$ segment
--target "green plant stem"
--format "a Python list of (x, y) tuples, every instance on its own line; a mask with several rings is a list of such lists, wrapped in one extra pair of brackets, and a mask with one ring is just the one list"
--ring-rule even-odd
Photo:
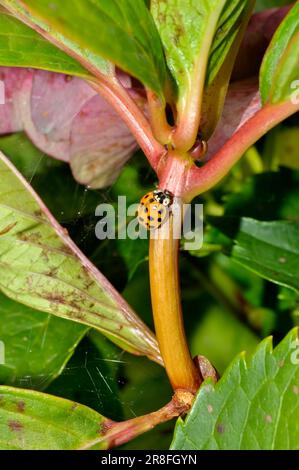
[[(168, 376), (174, 390), (183, 389), (195, 393), (201, 383), (201, 379), (198, 371), (195, 366), (190, 354), (187, 342), (184, 328), (181, 304), (180, 291), (178, 259), (179, 247), (179, 239), (176, 239), (177, 232), (181, 225), (181, 218), (170, 215), (169, 222), (162, 225), (161, 229), (155, 231), (155, 237), (151, 237), (149, 255), (150, 278), (152, 305), (156, 334), (164, 363)], [(176, 199), (174, 204), (180, 205), (180, 201)]]

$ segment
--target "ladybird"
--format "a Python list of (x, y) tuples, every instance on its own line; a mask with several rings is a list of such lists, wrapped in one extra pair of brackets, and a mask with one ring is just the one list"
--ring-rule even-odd
[(140, 224), (148, 230), (152, 230), (160, 228), (167, 219), (169, 214), (169, 209), (173, 202), (173, 195), (169, 191), (157, 189), (148, 193), (141, 199), (138, 210), (138, 220)]

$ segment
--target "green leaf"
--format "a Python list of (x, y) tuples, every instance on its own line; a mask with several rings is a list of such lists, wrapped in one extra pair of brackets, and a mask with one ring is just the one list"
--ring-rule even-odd
[(261, 69), (260, 76), (260, 89), (263, 103), (277, 103), (289, 100), (298, 88), (299, 47), (299, 3), (298, 0), (282, 22), (275, 34), (265, 55)]
[(277, 221), (267, 222), (259, 221), (245, 217), (240, 220), (238, 218), (228, 217), (219, 218), (215, 217), (210, 217), (211, 223), (233, 240), (233, 245), (231, 249), (230, 255), (234, 260), (262, 277), (278, 284), (286, 286), (298, 291), (299, 289), (299, 249), (298, 245), (299, 235), (299, 221)]
[(232, 1), (231, 0), (225, 2), (224, 6), (218, 21), (217, 28), (209, 55), (209, 60), (206, 81), (208, 86), (215, 78), (226, 58), (234, 42), (238, 35), (239, 30), (242, 28), (243, 23), (247, 24), (248, 16), (248, 6), (252, 11), (252, 2), (247, 0), (236, 0)]
[(4, 155), (0, 153), (0, 174), (1, 178), (0, 195), (0, 288), (8, 296), (35, 309), (73, 320), (98, 329), (115, 342), (131, 352), (148, 355), (159, 361), (158, 345), (152, 334), (105, 278), (89, 261), (72, 241), (64, 230), (48, 212), (42, 202)]
[(201, 124), (200, 132), (203, 138), (208, 141), (213, 134), (221, 117), (231, 76), (237, 55), (251, 14), (253, 10), (254, 4), (254, 0), (248, 0), (245, 5), (243, 1), (237, 4), (232, 2), (228, 2), (226, 9), (221, 17), (217, 26), (217, 32), (214, 39), (210, 53), (205, 86), (203, 96)]
[(6, 10), (0, 8), (0, 66), (26, 67), (42, 69), (88, 78), (90, 75), (80, 64), (65, 53), (57, 48), (33, 30), (15, 18)]
[(184, 95), (185, 91), (189, 84), (194, 82), (194, 74), (197, 74), (196, 78), (198, 79), (198, 67), (202, 68), (201, 81), (204, 80), (206, 64), (208, 60), (209, 52), (221, 12), (225, 4), (225, 0), (218, 0), (198, 2), (197, 0), (192, 0), (187, 2), (184, 0), (169, 0), (167, 1), (151, 0), (151, 10), (161, 36), (164, 46), (169, 67), (179, 87), (179, 93)]
[(163, 42), (169, 67), (178, 85), (179, 100), (183, 101), (187, 95), (195, 93), (195, 88), (200, 88), (202, 93), (205, 82), (208, 87), (215, 78), (232, 46), (244, 19), (243, 14), (250, 2), (246, 0), (212, 0), (206, 1), (191, 0), (187, 2), (183, 0), (170, 0), (166, 1), (152, 0), (151, 9)]
[(0, 383), (25, 388), (33, 388), (39, 390), (43, 390), (61, 373), (74, 351), (79, 342), (87, 331), (86, 327), (49, 315), (39, 312), (11, 300), (0, 293), (0, 338), (5, 347), (5, 363), (0, 366)]
[(107, 449), (107, 444), (104, 437), (105, 424), (110, 423), (104, 417), (89, 408), (74, 402), (33, 391), (17, 389), (1, 386), (0, 391), (0, 450), (73, 450), (80, 449), (84, 444), (97, 438), (103, 433), (103, 440), (95, 449)]
[(171, 449), (176, 450), (285, 450), (298, 449), (299, 435), (299, 395), (298, 330), (294, 329), (272, 352), (272, 343), (270, 338), (263, 341), (253, 356), (249, 360), (244, 354), (236, 358), (228, 369), (223, 377), (215, 386), (210, 382), (205, 382), (200, 389), (193, 407), (186, 420), (179, 419)]
[(112, 62), (138, 79), (162, 97), (166, 78), (166, 67), (160, 39), (153, 20), (143, 0), (63, 0), (54, 0), (50, 2), (46, 0), (27, 0), (23, 2), (15, 0), (2, 0), (1, 3), (12, 11), (21, 11), (31, 22), (44, 29), (48, 36), (56, 40), (80, 57), (85, 62), (90, 64), (105, 73), (106, 63), (102, 57)]

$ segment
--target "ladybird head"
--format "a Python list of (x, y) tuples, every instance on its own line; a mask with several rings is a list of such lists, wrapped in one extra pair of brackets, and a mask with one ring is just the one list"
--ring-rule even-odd
[(172, 194), (168, 191), (166, 190), (162, 190), (158, 189), (154, 191), (154, 197), (156, 201), (166, 207), (170, 206), (172, 204), (173, 198)]
[(153, 193), (155, 201), (160, 202), (158, 203), (162, 202), (160, 201), (163, 195), (163, 191), (157, 189), (157, 191), (156, 189)]

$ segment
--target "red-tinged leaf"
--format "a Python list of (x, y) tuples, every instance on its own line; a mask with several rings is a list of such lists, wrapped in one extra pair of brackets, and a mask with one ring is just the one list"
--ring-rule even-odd
[[(96, 93), (97, 92), (81, 79), (44, 71), (36, 71), (21, 69), (1, 68), (1, 75), (5, 85), (6, 97), (6, 103), (0, 107), (0, 116), (2, 120), (0, 124), (0, 133), (4, 134), (24, 130), (36, 146), (45, 153), (58, 159), (70, 162), (75, 178), (81, 183), (97, 188), (104, 187), (112, 183), (117, 177), (122, 167), (137, 147), (135, 140), (127, 127), (108, 103)], [(124, 74), (119, 76), (124, 86), (131, 88), (131, 78)], [(129, 90), (132, 96), (143, 106), (145, 100), (132, 90)]]
[(81, 109), (89, 99), (96, 95), (95, 91), (83, 81), (74, 77), (42, 71), (36, 71), (33, 76), (32, 89), (30, 95), (30, 107), (33, 124), (38, 132), (45, 135), (49, 141), (58, 142), (65, 142), (69, 143), (70, 131), (73, 120)]
[(27, 80), (24, 85), (18, 101), (18, 106), (19, 112), (22, 117), (23, 129), (35, 145), (41, 150), (47, 154), (57, 159), (69, 162), (70, 158), (70, 137), (72, 121), (85, 103), (94, 93), (86, 83), (79, 79), (75, 78), (69, 79), (63, 75), (40, 71), (33, 72), (31, 80)]
[(129, 131), (127, 127), (112, 108), (98, 94), (88, 101), (81, 109), (80, 113), (74, 118), (71, 129), (70, 140), (70, 163), (75, 179), (79, 182), (93, 188), (101, 188), (112, 184), (116, 179), (124, 165), (136, 149), (137, 145), (133, 136)]
[(240, 128), (261, 108), (261, 104), (257, 79), (252, 79), (234, 83), (230, 87), (227, 96), (222, 116), (214, 134), (209, 142), (209, 150), (205, 160), (211, 159), (216, 153), (232, 136)]
[(4, 93), (5, 103), (0, 104), (0, 134), (6, 134), (21, 131), (23, 128), (22, 120), (18, 109), (17, 100), (19, 93), (21, 93), (24, 81), (27, 76), (31, 76), (31, 72), (25, 69), (16, 69), (16, 73), (12, 73), (12, 69), (0, 68), (0, 79), (4, 87)]
[(289, 5), (281, 8), (272, 8), (253, 15), (250, 20), (235, 64), (232, 78), (235, 80), (240, 80), (258, 75), (259, 69), (263, 59), (264, 54), (277, 28), (292, 6)]

